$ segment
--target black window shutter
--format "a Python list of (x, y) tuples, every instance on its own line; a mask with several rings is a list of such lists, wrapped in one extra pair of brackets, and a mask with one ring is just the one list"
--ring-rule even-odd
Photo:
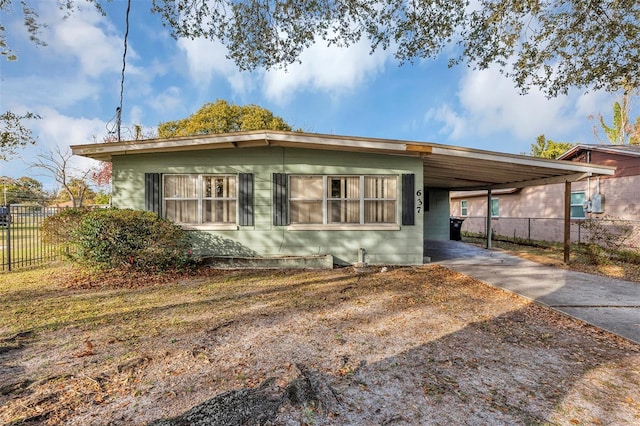
[(278, 226), (284, 226), (289, 224), (288, 205), (288, 178), (287, 174), (281, 173), (273, 173), (273, 225)]
[(161, 177), (161, 173), (145, 173), (145, 210), (153, 212), (160, 215), (161, 211), (161, 182), (160, 184)]
[(402, 174), (402, 225), (415, 225), (415, 203), (414, 199), (415, 185), (415, 174)]
[(254, 226), (253, 201), (253, 192), (254, 178), (252, 173), (239, 173), (239, 226)]

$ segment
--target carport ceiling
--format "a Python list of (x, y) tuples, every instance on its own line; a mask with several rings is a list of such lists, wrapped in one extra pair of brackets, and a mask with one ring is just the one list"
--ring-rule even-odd
[(615, 168), (574, 162), (541, 159), (531, 157), (422, 142), (315, 134), (296, 132), (264, 131), (245, 132), (195, 136), (166, 139), (155, 139), (71, 146), (73, 154), (110, 162), (114, 156), (137, 154), (218, 149), (238, 149), (249, 147), (263, 146), (374, 153), (418, 157), (423, 161), (425, 186), (451, 190), (469, 190), (515, 188), (579, 180), (588, 176), (613, 175)]
[(581, 163), (542, 159), (525, 156), (462, 148), (432, 145), (430, 153), (423, 155), (425, 185), (432, 187), (453, 190), (470, 190), (516, 188), (566, 182), (573, 182), (589, 176), (608, 175), (613, 175), (615, 168)]

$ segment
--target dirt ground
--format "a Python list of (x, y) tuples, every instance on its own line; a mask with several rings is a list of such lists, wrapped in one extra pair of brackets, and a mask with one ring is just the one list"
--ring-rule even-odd
[(1, 309), (11, 311), (11, 317), (0, 325), (0, 424), (136, 425), (239, 424), (294, 425), (579, 425), (631, 425), (640, 423), (640, 346), (439, 266), (433, 266), (375, 269), (362, 273), (346, 268), (329, 271), (209, 271), (183, 279), (136, 286), (105, 285), (77, 278), (64, 268), (51, 273), (55, 278), (37, 287), (2, 293)]

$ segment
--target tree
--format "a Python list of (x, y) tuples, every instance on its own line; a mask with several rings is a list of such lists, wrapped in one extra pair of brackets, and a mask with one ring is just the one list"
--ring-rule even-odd
[[(112, 180), (112, 163), (109, 161), (102, 161), (94, 168), (93, 168), (90, 174), (90, 180), (99, 187), (106, 187), (110, 185)], [(152, 129), (146, 129), (141, 125), (134, 125), (132, 133), (134, 140), (157, 137), (156, 132)], [(113, 132), (110, 133), (102, 138), (102, 143), (111, 143), (118, 142), (118, 136)], [(98, 140), (94, 134), (94, 142)], [(109, 197), (109, 194), (102, 194), (106, 197)], [(107, 204), (102, 202), (96, 204)]]
[[(640, 88), (640, 52), (637, 48), (637, 41), (640, 37), (640, 3), (636, 0), (536, 0), (524, 1), (502, 0), (414, 0), (353, 0), (331, 1), (301, 0), (227, 0), (205, 1), (183, 0), (153, 0), (151, 10), (159, 15), (174, 37), (207, 38), (220, 41), (227, 47), (229, 56), (242, 69), (250, 70), (261, 67), (285, 66), (298, 60), (304, 49), (321, 40), (333, 45), (348, 46), (366, 38), (372, 49), (394, 49), (395, 56), (401, 63), (428, 58), (436, 58), (445, 51), (453, 53), (450, 64), (466, 63), (480, 70), (496, 64), (524, 93), (532, 86), (539, 87), (550, 96), (566, 93), (570, 87), (616, 91), (625, 84)], [(35, 42), (40, 41), (37, 14), (27, 6), (23, 11), (26, 25)], [(82, 3), (77, 0), (58, 0), (60, 7), (70, 13)], [(109, 0), (87, 0), (104, 13), (101, 4)], [(2, 0), (0, 9), (9, 10), (13, 0)], [(0, 26), (0, 41), (6, 30)], [(28, 0), (19, 0), (22, 5), (28, 4)], [(458, 49), (448, 49), (452, 45), (457, 45)]]
[(86, 193), (89, 189), (87, 182), (87, 178), (91, 172), (91, 169), (81, 170), (72, 166), (70, 161), (73, 155), (68, 149), (64, 152), (58, 147), (51, 151), (41, 153), (37, 155), (37, 161), (31, 164), (31, 167), (40, 169), (47, 175), (53, 179), (61, 186), (61, 190), (68, 196), (68, 200), (72, 201), (72, 207), (81, 207), (84, 202)]
[(291, 127), (281, 117), (275, 116), (268, 110), (255, 105), (240, 106), (233, 104), (229, 104), (223, 100), (218, 100), (214, 103), (206, 103), (195, 113), (184, 119), (162, 123), (158, 127), (158, 136), (163, 138), (233, 132), (257, 130), (277, 130), (290, 131)]
[(49, 197), (46, 191), (44, 191), (42, 183), (30, 177), (23, 177), (16, 179), (5, 177), (0, 177), (0, 182), (2, 182), (2, 191), (0, 199), (0, 203), (4, 205), (9, 204), (17, 204), (33, 202), (40, 203)]
[(576, 145), (572, 143), (560, 142), (555, 142), (549, 139), (546, 139), (544, 135), (539, 135), (536, 139), (536, 143), (531, 145), (531, 150), (530, 155), (535, 157), (551, 159), (555, 159)]
[[(610, 126), (606, 124), (602, 115), (598, 115), (600, 127), (604, 132), (607, 139), (608, 143), (622, 145), (627, 144), (636, 145), (640, 145), (640, 115), (636, 119), (634, 123), (630, 121), (632, 97), (638, 94), (637, 89), (628, 89), (626, 89), (620, 99), (613, 104), (612, 111), (612, 123)], [(594, 134), (597, 140), (601, 141), (597, 126), (594, 126)]]
[(13, 156), (18, 148), (26, 146), (30, 144), (35, 144), (36, 142), (32, 135), (32, 131), (23, 125), (23, 120), (36, 119), (40, 119), (39, 115), (28, 112), (23, 115), (18, 115), (12, 112), (8, 111), (0, 115), (0, 160), (6, 161)]
[[(74, 201), (70, 194), (73, 194), (78, 207), (89, 204), (95, 204), (95, 199), (98, 195), (89, 185), (86, 179), (83, 179), (76, 177), (70, 179), (66, 187), (62, 187), (58, 192), (56, 197), (53, 201), (56, 203), (64, 203), (70, 201)], [(105, 198), (100, 196), (100, 202)]]

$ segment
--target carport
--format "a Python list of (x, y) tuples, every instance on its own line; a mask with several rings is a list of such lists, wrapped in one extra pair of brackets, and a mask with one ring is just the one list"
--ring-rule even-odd
[[(614, 167), (596, 165), (567, 161), (553, 160), (459, 147), (430, 144), (407, 144), (407, 151), (420, 152), (423, 162), (425, 188), (440, 189), (450, 191), (475, 191), (482, 190), (487, 192), (487, 229), (491, 229), (491, 205), (492, 191), (497, 189), (518, 188), (564, 183), (564, 260), (566, 264), (569, 260), (570, 246), (570, 209), (571, 183), (593, 176), (609, 176), (615, 173)], [(491, 232), (487, 232), (487, 248), (491, 248)]]

